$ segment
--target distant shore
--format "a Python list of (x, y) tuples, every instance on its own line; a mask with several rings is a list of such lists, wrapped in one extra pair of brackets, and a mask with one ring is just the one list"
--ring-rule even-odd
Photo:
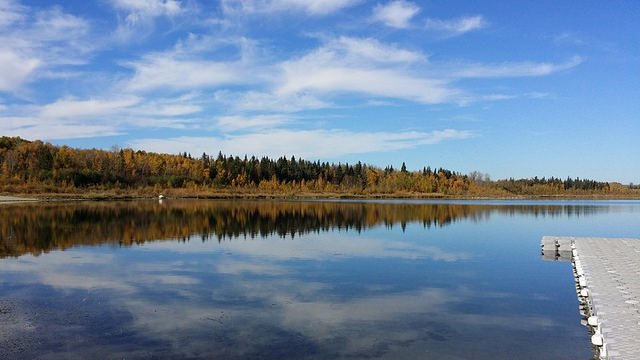
[[(302, 200), (306, 199), (319, 200), (351, 199), (356, 200), (640, 200), (639, 197), (618, 194), (610, 196), (589, 194), (571, 195), (525, 195), (503, 196), (479, 195), (450, 195), (438, 193), (413, 193), (409, 192), (387, 193), (317, 192), (235, 192), (231, 191), (211, 192), (198, 192), (168, 191), (162, 193), (166, 199), (205, 199), (218, 200), (244, 199), (249, 200), (272, 199), (293, 199)], [(134, 192), (101, 192), (67, 193), (19, 194), (0, 195), (0, 204), (9, 204), (42, 201), (88, 201), (152, 199), (157, 199), (159, 194), (145, 193)]]
[(9, 203), (15, 203), (30, 202), (39, 201), (39, 199), (37, 198), (26, 197), (12, 196), (6, 196), (0, 195), (0, 203), (4, 204)]

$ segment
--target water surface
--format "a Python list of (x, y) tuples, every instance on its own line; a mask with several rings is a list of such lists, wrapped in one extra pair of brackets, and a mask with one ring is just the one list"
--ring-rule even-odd
[(629, 201), (593, 202), (467, 202), (393, 201), (389, 202), (265, 201), (167, 201), (163, 202), (103, 202), (5, 205), (0, 207), (0, 358), (196, 358), (261, 359), (377, 358), (390, 359), (589, 359), (592, 355), (587, 330), (581, 326), (569, 263), (541, 261), (539, 244), (542, 235), (640, 237), (640, 203)]

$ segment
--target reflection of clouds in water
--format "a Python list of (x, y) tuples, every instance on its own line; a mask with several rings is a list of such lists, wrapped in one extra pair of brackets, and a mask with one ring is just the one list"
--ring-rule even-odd
[[(342, 294), (335, 284), (321, 278), (299, 279), (297, 260), (341, 261), (350, 257), (375, 258), (394, 258), (408, 260), (456, 261), (469, 258), (463, 254), (445, 252), (435, 247), (395, 240), (383, 240), (337, 234), (321, 234), (286, 240), (275, 238), (214, 244), (214, 251), (210, 251), (212, 243), (149, 243), (128, 261), (118, 257), (119, 252), (104, 255), (92, 254), (90, 249), (56, 252), (35, 259), (27, 257), (0, 263), (0, 269), (24, 274), (23, 282), (43, 284), (61, 290), (99, 290), (103, 308), (129, 314), (127, 324), (117, 324), (155, 344), (161, 344), (167, 356), (240, 358), (269, 354), (275, 358), (288, 355), (269, 352), (288, 348), (290, 358), (305, 354), (323, 357), (414, 358), (436, 341), (451, 341), (460, 335), (456, 329), (465, 328), (464, 333), (480, 333), (489, 329), (526, 331), (528, 326), (552, 326), (552, 320), (545, 318), (525, 318), (515, 322), (512, 317), (477, 314), (461, 314), (456, 308), (481, 296), (463, 287), (448, 289), (424, 287), (398, 292), (394, 287), (363, 284), (358, 294)], [(130, 344), (115, 341), (104, 344), (101, 350), (120, 358), (137, 354)], [(158, 260), (157, 253), (167, 248), (175, 256), (174, 246), (182, 250), (182, 259)], [(97, 348), (85, 347), (86, 356)], [(60, 331), (81, 331), (82, 327)], [(136, 249), (126, 249), (127, 255)]]
[[(315, 344), (322, 353), (348, 356), (382, 356), (395, 344), (399, 345), (427, 340), (421, 329), (406, 325), (405, 320), (429, 314), (446, 313), (446, 304), (453, 294), (439, 289), (425, 289), (407, 293), (360, 298), (342, 302), (331, 302), (327, 299), (315, 301), (296, 301), (296, 282), (286, 281), (282, 284), (277, 281), (260, 286), (257, 294), (246, 294), (244, 301), (235, 301), (235, 304), (205, 303), (182, 306), (180, 302), (158, 303), (150, 299), (127, 300), (122, 304), (134, 315), (133, 327), (141, 333), (169, 343), (182, 354), (197, 353), (215, 355), (216, 351), (211, 352), (209, 338), (223, 338), (231, 333), (234, 338), (226, 340), (233, 344), (243, 346), (248, 353), (255, 351), (266, 338), (282, 342), (304, 339), (305, 343)], [(267, 287), (292, 289), (293, 293), (270, 292), (266, 298), (259, 297)], [(233, 299), (239, 300), (232, 294), (241, 292), (232, 289), (227, 289)], [(245, 283), (239, 287), (245, 289), (254, 287)], [(188, 335), (189, 341), (183, 337), (176, 334)], [(306, 296), (314, 297), (306, 290)], [(270, 333), (260, 332), (268, 328)], [(375, 354), (376, 345), (380, 353)], [(257, 303), (261, 306), (247, 306)]]
[[(235, 338), (231, 342), (240, 342), (250, 350), (269, 337), (275, 337), (274, 341), (290, 341), (292, 337), (302, 338), (318, 347), (322, 353), (337, 356), (354, 356), (382, 358), (395, 358), (404, 354), (408, 359), (417, 356), (417, 351), (436, 341), (453, 341), (452, 337), (460, 336), (456, 329), (465, 329), (463, 336), (491, 331), (497, 334), (513, 331), (527, 332), (532, 328), (555, 326), (551, 318), (539, 316), (522, 316), (517, 319), (503, 315), (479, 314), (464, 314), (454, 310), (454, 305), (472, 301), (473, 293), (464, 288), (452, 289), (425, 288), (401, 293), (373, 295), (365, 294), (355, 298), (339, 299), (326, 294), (327, 285), (319, 283), (308, 285), (301, 281), (272, 278), (271, 280), (259, 279), (253, 281), (243, 280), (226, 288), (213, 290), (213, 303), (203, 303), (185, 308), (178, 303), (156, 303), (149, 299), (126, 302), (126, 306), (135, 316), (134, 326), (142, 333), (173, 343), (175, 348), (193, 352), (209, 351), (199, 338), (189, 343), (175, 333), (189, 334), (197, 338), (205, 333), (215, 338), (231, 334), (244, 336), (242, 340)], [(270, 334), (261, 333), (267, 324), (271, 330)], [(467, 354), (473, 354), (473, 350), (467, 349)], [(464, 344), (459, 350), (464, 353)]]
[(82, 290), (104, 290), (131, 293), (139, 292), (141, 286), (147, 287), (170, 285), (197, 285), (201, 281), (194, 277), (172, 274), (176, 269), (176, 262), (135, 264), (125, 267), (118, 267), (115, 254), (93, 254), (86, 250), (77, 249), (72, 251), (64, 252), (57, 251), (40, 257), (24, 256), (17, 260), (3, 260), (0, 264), (1, 271), (23, 274), (22, 281), (26, 283), (39, 284), (50, 286), (57, 289)]
[(153, 275), (147, 274), (142, 276), (136, 275), (135, 280), (136, 283), (143, 283), (149, 285), (196, 285), (200, 283), (200, 280), (192, 277), (180, 275)]
[(84, 265), (107, 264), (111, 264), (115, 256), (114, 254), (100, 254), (89, 251), (91, 250), (85, 251), (80, 250), (71, 252), (55, 251), (45, 254), (37, 256), (30, 255), (26, 255), (12, 261), (4, 260), (0, 263), (3, 267), (12, 266), (20, 267), (24, 264), (62, 264), (72, 266)]
[(168, 272), (179, 271), (183, 269), (188, 265), (186, 261), (179, 260), (181, 261), (167, 261), (156, 263), (151, 262), (147, 262), (141, 263), (139, 262), (134, 265), (135, 271), (140, 272), (153, 272), (151, 273), (160, 272)]
[(58, 272), (61, 270), (52, 270), (53, 271), (44, 272), (39, 274), (41, 284), (48, 285), (60, 289), (73, 289), (96, 290), (101, 290), (105, 289), (110, 290), (114, 290), (126, 292), (135, 292), (136, 288), (130, 284), (124, 283), (107, 275), (88, 274), (80, 275)]
[[(185, 246), (181, 243), (173, 242), (161, 242), (145, 244), (145, 250), (154, 251), (160, 251), (169, 250), (177, 252), (225, 251), (234, 254), (241, 254), (278, 260), (300, 259), (317, 260), (329, 260), (342, 257), (392, 258), (403, 259), (427, 259), (450, 262), (470, 259), (472, 255), (461, 252), (449, 252), (432, 245), (425, 245), (408, 241), (379, 239), (367, 237), (363, 235), (332, 233), (325, 233), (321, 234), (311, 234), (293, 239), (272, 237), (261, 239), (253, 239), (249, 240), (237, 239), (216, 244), (198, 244), (194, 246)], [(195, 239), (190, 243), (196, 243)]]
[(244, 261), (226, 259), (222, 259), (216, 262), (215, 269), (216, 272), (222, 274), (231, 274), (236, 275), (249, 274), (272, 275), (282, 275), (287, 273), (286, 267), (278, 265), (272, 264), (259, 263)]
[(22, 281), (26, 283), (47, 285), (59, 289), (72, 289), (85, 290), (104, 289), (128, 292), (135, 292), (135, 287), (120, 280), (107, 273), (95, 273), (96, 266), (108, 268), (116, 256), (108, 254), (93, 254), (87, 251), (62, 252), (56, 251), (43, 256), (34, 257), (30, 255), (24, 256), (17, 260), (3, 260), (0, 264), (1, 271), (23, 274)]

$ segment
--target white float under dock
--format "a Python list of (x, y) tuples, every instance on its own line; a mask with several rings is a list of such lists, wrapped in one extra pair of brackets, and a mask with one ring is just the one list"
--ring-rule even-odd
[(569, 251), (576, 281), (576, 289), (580, 305), (580, 311), (584, 319), (583, 323), (591, 328), (591, 342), (598, 350), (601, 359), (612, 360), (640, 359), (640, 239), (613, 238), (563, 237), (544, 236), (541, 243), (543, 258), (549, 260), (560, 260), (568, 258), (566, 252)]

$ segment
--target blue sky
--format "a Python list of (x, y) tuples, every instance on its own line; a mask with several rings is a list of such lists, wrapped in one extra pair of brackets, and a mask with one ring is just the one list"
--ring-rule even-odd
[(593, 178), (599, 180), (640, 183), (640, 1), (444, 1), (286, 0), (95, 0), (40, 1), (0, 0), (0, 134), (85, 148), (129, 147), (166, 153), (188, 152), (197, 157), (204, 152), (278, 157), (282, 155), (339, 162), (360, 160), (379, 166), (406, 164), (412, 170), (428, 165), (462, 172), (481, 171), (495, 178), (544, 176)]

